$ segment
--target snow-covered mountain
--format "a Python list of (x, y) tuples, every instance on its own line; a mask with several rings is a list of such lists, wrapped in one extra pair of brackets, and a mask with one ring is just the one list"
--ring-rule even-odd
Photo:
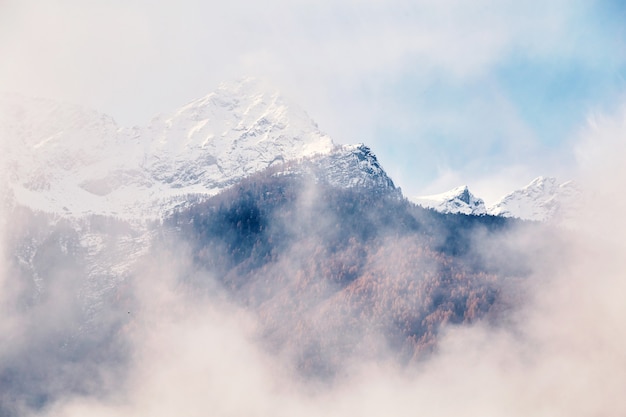
[[(0, 95), (0, 137), (3, 141), (3, 151), (0, 155), (0, 174), (7, 189), (6, 197), (15, 203), (39, 211), (72, 216), (103, 214), (131, 220), (159, 218), (187, 201), (190, 195), (211, 196), (253, 173), (275, 165), (284, 165), (284, 169), (314, 170), (317, 180), (342, 187), (366, 187), (391, 190), (400, 194), (369, 148), (363, 145), (336, 145), (305, 112), (259, 80), (251, 78), (221, 85), (213, 92), (170, 113), (155, 117), (146, 127), (122, 128), (109, 116), (84, 108), (43, 99), (30, 99), (15, 95)], [(410, 198), (414, 203), (446, 213), (487, 214), (535, 220), (545, 220), (560, 216), (565, 207), (573, 205), (580, 192), (572, 182), (560, 184), (553, 178), (539, 177), (527, 186), (508, 195), (489, 208), (464, 185), (441, 194)]]
[(281, 162), (331, 153), (336, 148), (331, 139), (319, 129), (306, 113), (255, 79), (223, 84), (213, 93), (192, 102), (172, 113), (155, 117), (147, 127), (120, 128), (111, 117), (83, 108), (42, 99), (30, 99), (14, 95), (0, 96), (0, 133), (6, 152), (2, 152), (0, 163), (12, 197), (17, 203), (42, 211), (73, 215), (104, 214), (128, 218), (156, 218), (190, 194), (212, 195), (252, 173)]
[(20, 269), (33, 281), (33, 297), (45, 292), (46, 281), (42, 278), (51, 267), (40, 262), (47, 250), (61, 253), (69, 259), (80, 259), (80, 265), (73, 265), (81, 279), (75, 286), (80, 292), (88, 320), (97, 315), (92, 310), (125, 279), (134, 264), (151, 245), (152, 228), (145, 226), (144, 221), (166, 217), (174, 209), (195, 204), (200, 199), (216, 194), (252, 174), (274, 166), (276, 176), (282, 173), (305, 174), (319, 183), (341, 188), (366, 188), (401, 195), (368, 147), (361, 145), (335, 145), (302, 110), (253, 78), (223, 85), (214, 92), (179, 109), (171, 114), (155, 117), (147, 127), (122, 128), (110, 117), (82, 107), (15, 95), (0, 95), (0, 138), (4, 147), (0, 157), (0, 188), (6, 217), (12, 219), (8, 240)]
[(369, 147), (362, 144), (338, 146), (330, 153), (310, 158), (299, 165), (315, 174), (317, 181), (339, 188), (366, 188), (380, 191), (396, 193), (400, 197), (401, 191), (396, 188), (392, 180), (386, 173)]
[(508, 194), (494, 204), (487, 207), (483, 200), (473, 195), (466, 186), (461, 186), (447, 192), (435, 195), (414, 197), (409, 200), (424, 207), (431, 208), (444, 213), (458, 213), (476, 215), (482, 215), (486, 214), (507, 217), (513, 217), (527, 220), (542, 221), (548, 221), (555, 220), (559, 222), (566, 221), (571, 210), (576, 207), (582, 193), (573, 181), (561, 183), (555, 178), (547, 177), (538, 177), (526, 186)]
[[(254, 80), (221, 85), (216, 91), (142, 127), (120, 128), (111, 117), (81, 107), (16, 96), (0, 96), (0, 195), (4, 206), (0, 220), (3, 291), (3, 335), (9, 342), (0, 359), (0, 416), (44, 414), (70, 398), (117, 398), (117, 387), (124, 387), (143, 345), (133, 346), (150, 326), (179, 322), (182, 312), (205, 318), (204, 305), (233, 303), (227, 314), (242, 311), (258, 331), (259, 346), (287, 361), (278, 363), (283, 370), (298, 370), (306, 378), (333, 378), (358, 361), (384, 357), (389, 352), (403, 367), (430, 354), (445, 323), (469, 324), (494, 315), (513, 297), (503, 292), (527, 258), (523, 252), (510, 257), (511, 248), (474, 263), (470, 247), (478, 230), (495, 244), (507, 246), (494, 222), (488, 217), (447, 218), (409, 205), (366, 145), (335, 145), (304, 112)], [(486, 206), (464, 186), (430, 199), (437, 210), (484, 215)], [(300, 192), (316, 182), (313, 193)], [(161, 218), (163, 222), (142, 222)]]
[(247, 79), (242, 82), (223, 85), (215, 92), (183, 107), (172, 115), (156, 117), (142, 135), (151, 139), (150, 148), (146, 154), (145, 165), (154, 178), (175, 188), (190, 187), (201, 185), (202, 189), (220, 189), (233, 183), (245, 176), (278, 162), (330, 152), (334, 146), (331, 138), (322, 133), (306, 113), (284, 99), (277, 91), (267, 90), (259, 80)]
[(425, 196), (411, 198), (411, 201), (424, 207), (433, 209), (445, 213), (456, 213), (478, 215), (482, 215), (488, 213), (483, 200), (473, 195), (469, 190), (467, 186), (461, 186), (440, 194)]
[(566, 219), (570, 210), (577, 206), (577, 202), (580, 198), (581, 191), (572, 180), (560, 184), (556, 178), (548, 177), (538, 177), (526, 186), (507, 195), (489, 208), (489, 214), (510, 217), (515, 217), (530, 220), (542, 221), (555, 219), (560, 220)]

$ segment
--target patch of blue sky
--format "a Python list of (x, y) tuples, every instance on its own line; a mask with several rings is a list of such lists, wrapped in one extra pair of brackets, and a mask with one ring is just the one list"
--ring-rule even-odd
[(458, 82), (442, 79), (427, 79), (405, 77), (391, 87), (386, 100), (389, 107), (396, 110), (394, 117), (379, 121), (375, 134), (375, 148), (383, 163), (393, 160), (393, 166), (385, 163), (385, 168), (403, 184), (411, 183), (418, 189), (448, 171), (459, 170), (483, 176), (509, 165), (522, 164), (544, 158), (549, 158), (548, 154), (561, 155), (552, 159), (566, 165), (572, 163), (571, 146), (577, 139), (575, 133), (585, 124), (588, 113), (610, 109), (621, 99), (624, 89), (624, 72), (618, 67), (595, 65), (587, 66), (575, 61), (548, 62), (508, 60), (486, 77)]
[(495, 76), (500, 89), (518, 110), (519, 114), (529, 127), (535, 132), (541, 143), (547, 146), (558, 146), (572, 138), (572, 134), (585, 122), (586, 117), (590, 112), (605, 111), (615, 106), (625, 88), (626, 65), (618, 66), (610, 62), (595, 61), (589, 63), (574, 59), (538, 60), (511, 58), (496, 69)]
[[(445, 72), (427, 75), (416, 66), (415, 72), (407, 71), (386, 88), (385, 105), (392, 110), (385, 112), (386, 119), (379, 120), (375, 136), (376, 147), (385, 159), (411, 164), (411, 158), (418, 156), (428, 170), (420, 175), (435, 176), (436, 169), (473, 165), (475, 170), (489, 170), (501, 163), (512, 164), (543, 154), (571, 149), (578, 129), (584, 126), (590, 113), (609, 112), (623, 101), (626, 88), (626, 3), (605, 0), (587, 4), (573, 13), (564, 32), (547, 41), (547, 49), (529, 50), (514, 44), (481, 73), (465, 78), (447, 77)], [(571, 160), (570, 155), (564, 154), (559, 160)]]
[(501, 151), (509, 135), (515, 135), (515, 141), (520, 139), (518, 130), (512, 131), (509, 110), (503, 108), (503, 99), (495, 84), (489, 79), (483, 78), (472, 80), (455, 81), (441, 78), (424, 80), (408, 76), (403, 78), (389, 88), (388, 105), (397, 108), (397, 117), (380, 121), (377, 133), (378, 138), (387, 137), (425, 151), (429, 151), (433, 157), (446, 159), (445, 163), (454, 164), (463, 160), (470, 154), (491, 153)]
[(481, 163), (486, 170), (492, 161), (485, 161), (484, 156), (502, 154), (506, 141), (506, 134), (500, 121), (496, 120), (491, 109), (494, 104), (494, 90), (483, 81), (456, 83), (441, 79), (430, 79), (426, 81), (419, 78), (404, 77), (389, 87), (385, 100), (389, 111), (385, 113), (386, 117), (378, 121), (374, 136), (375, 148), (387, 171), (403, 185), (412, 184), (417, 190), (435, 179), (451, 167), (463, 167), (470, 163)]

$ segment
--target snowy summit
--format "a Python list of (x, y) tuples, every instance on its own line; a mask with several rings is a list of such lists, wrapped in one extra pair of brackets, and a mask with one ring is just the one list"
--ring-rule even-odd
[(430, 208), (443, 213), (456, 213), (476, 215), (481, 215), (487, 213), (484, 201), (476, 197), (469, 191), (468, 187), (464, 185), (440, 194), (417, 197), (411, 198), (411, 201), (426, 208)]
[(488, 209), (490, 214), (508, 217), (516, 217), (529, 220), (542, 221), (567, 217), (567, 213), (576, 203), (580, 196), (581, 192), (579, 188), (571, 181), (559, 183), (557, 179), (552, 177), (538, 177), (526, 186), (507, 195)]
[(248, 78), (238, 82), (222, 84), (213, 92), (171, 113), (155, 117), (147, 127), (120, 128), (111, 117), (85, 108), (42, 99), (30, 99), (15, 95), (0, 96), (0, 134), (6, 142), (7, 151), (0, 158), (11, 197), (15, 202), (37, 210), (68, 215), (106, 214), (128, 218), (160, 216), (190, 194), (213, 195), (246, 176), (280, 162), (329, 153), (336, 147), (330, 137), (320, 131), (316, 123), (302, 110), (256, 79)]
[(555, 178), (539, 176), (525, 187), (508, 194), (491, 206), (486, 207), (483, 200), (473, 195), (466, 186), (461, 186), (447, 192), (435, 195), (414, 197), (409, 200), (426, 208), (431, 208), (444, 213), (458, 213), (476, 215), (482, 215), (486, 214), (498, 216), (519, 218), (524, 220), (545, 221), (566, 221), (571, 210), (580, 198), (581, 192), (574, 182), (570, 181), (561, 183)]

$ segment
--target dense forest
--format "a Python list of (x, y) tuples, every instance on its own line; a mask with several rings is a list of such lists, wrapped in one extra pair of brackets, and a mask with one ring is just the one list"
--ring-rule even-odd
[(418, 364), (437, 351), (442, 332), (451, 327), (479, 323), (491, 326), (505, 326), (515, 308), (524, 303), (526, 279), (540, 255), (550, 244), (547, 225), (498, 217), (443, 214), (410, 204), (390, 182), (370, 181), (356, 187), (336, 187), (312, 170), (301, 169), (296, 165), (269, 168), (210, 198), (190, 195), (186, 203), (162, 221), (143, 228), (112, 217), (95, 216), (71, 220), (15, 206), (5, 227), (2, 313), (13, 319), (4, 328), (4, 338), (19, 348), (4, 351), (0, 369), (0, 415), (21, 415), (21, 409), (43, 409), (63, 394), (88, 395), (114, 392), (125, 376), (137, 353), (135, 344), (145, 330), (174, 315), (167, 303), (147, 307), (146, 298), (161, 285), (174, 292), (179, 304), (210, 305), (224, 302), (255, 318), (254, 344), (277, 359), (288, 372), (309, 381), (333, 381), (356, 364), (390, 360), (402, 367)]
[(303, 174), (284, 174), (271, 169), (248, 178), (236, 186), (206, 201), (177, 212), (168, 219), (165, 229), (170, 240), (172, 231), (189, 246), (198, 271), (185, 278), (192, 289), (211, 291), (216, 280), (232, 300), (255, 312), (263, 323), (261, 340), (272, 351), (290, 358), (296, 371), (305, 375), (325, 378), (333, 375), (352, 360), (375, 358), (390, 353), (402, 364), (420, 361), (436, 348), (437, 335), (443, 327), (482, 320), (497, 326), (514, 299), (521, 296), (519, 281), (529, 273), (527, 256), (532, 256), (506, 244), (508, 234), (523, 227), (539, 234), (540, 225), (499, 217), (443, 214), (416, 206), (401, 198), (395, 190), (368, 188), (336, 188)]

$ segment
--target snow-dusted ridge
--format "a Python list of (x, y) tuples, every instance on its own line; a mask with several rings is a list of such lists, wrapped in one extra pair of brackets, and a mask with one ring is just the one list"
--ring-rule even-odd
[[(3, 199), (32, 209), (67, 217), (78, 217), (93, 214), (108, 215), (134, 221), (157, 219), (188, 202), (189, 196), (211, 196), (248, 176), (271, 166), (293, 161), (305, 161), (299, 169), (311, 169), (318, 181), (345, 188), (360, 187), (389, 190), (401, 195), (366, 145), (336, 145), (307, 114), (261, 81), (249, 78), (235, 82), (222, 84), (212, 93), (193, 101), (170, 113), (157, 116), (147, 126), (128, 128), (118, 126), (111, 117), (79, 106), (58, 103), (50, 100), (25, 98), (17, 95), (0, 95), (0, 138), (3, 142), (3, 151), (0, 155), (0, 178), (7, 188)], [(464, 185), (442, 194), (410, 198), (414, 203), (446, 213), (486, 214), (535, 220), (546, 220), (565, 216), (564, 212), (575, 203), (581, 193), (573, 182), (559, 183), (553, 178), (539, 177), (525, 187), (506, 196), (489, 208)]]
[(244, 177), (274, 164), (299, 158), (330, 154), (336, 147), (330, 137), (322, 132), (306, 113), (258, 80), (250, 78), (236, 82), (222, 84), (215, 91), (168, 114), (155, 117), (147, 127), (120, 128), (111, 117), (77, 106), (61, 104), (49, 100), (24, 98), (16, 95), (0, 96), (0, 134), (6, 150), (0, 157), (0, 165), (14, 202), (37, 210), (72, 216), (103, 214), (130, 219), (159, 217), (191, 194), (213, 195)]
[(147, 154), (146, 167), (157, 180), (170, 184), (174, 188), (187, 187), (199, 184), (206, 189), (220, 189), (235, 182), (245, 176), (278, 162), (330, 152), (334, 147), (332, 140), (320, 131), (318, 127), (304, 111), (289, 103), (276, 91), (266, 92), (264, 85), (255, 79), (247, 79), (237, 83), (223, 84), (214, 92), (183, 107), (172, 115), (155, 118), (147, 129), (145, 136), (153, 137)]
[(416, 204), (439, 211), (443, 213), (456, 213), (476, 215), (482, 215), (488, 213), (483, 200), (473, 195), (469, 190), (467, 186), (464, 185), (440, 194), (415, 197), (409, 199)]
[(567, 220), (572, 210), (577, 206), (581, 196), (581, 189), (572, 181), (560, 183), (556, 178), (540, 176), (526, 186), (505, 196), (489, 208), (489, 214), (510, 217), (515, 217), (530, 220), (540, 221), (553, 220)]
[(427, 196), (413, 197), (409, 199), (416, 204), (445, 213), (458, 213), (476, 215), (492, 215), (538, 221), (555, 221), (560, 222), (567, 221), (572, 210), (577, 206), (581, 196), (581, 191), (573, 181), (559, 183), (556, 178), (540, 176), (524, 187), (508, 194), (491, 206), (486, 207), (483, 200), (474, 196), (469, 190), (467, 186), (462, 186), (441, 194)]
[(394, 192), (401, 196), (400, 190), (396, 188), (392, 180), (386, 173), (369, 147), (363, 144), (356, 144), (354, 145), (341, 145), (336, 147), (331, 153), (310, 158), (310, 163), (314, 165), (318, 176), (318, 180), (335, 187), (346, 188), (366, 188)]

